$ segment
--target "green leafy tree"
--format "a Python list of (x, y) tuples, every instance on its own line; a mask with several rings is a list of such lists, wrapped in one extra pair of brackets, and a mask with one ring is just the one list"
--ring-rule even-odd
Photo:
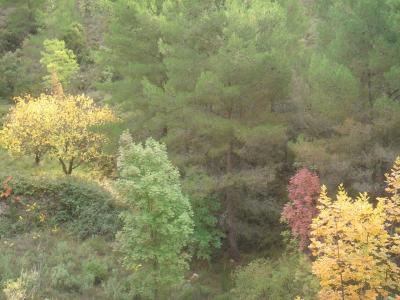
[(179, 178), (179, 172), (168, 159), (165, 145), (149, 138), (144, 145), (133, 143), (130, 134), (125, 132), (121, 137), (118, 164), (120, 175), (117, 181), (117, 188), (128, 210), (121, 214), (124, 226), (117, 236), (119, 248), (124, 257), (123, 262), (127, 268), (134, 271), (134, 284), (137, 294), (143, 297), (151, 299), (162, 299), (167, 298), (168, 292), (172, 287), (181, 283), (183, 279), (183, 275), (188, 266), (189, 255), (184, 252), (193, 231), (192, 211), (188, 198), (182, 194)]

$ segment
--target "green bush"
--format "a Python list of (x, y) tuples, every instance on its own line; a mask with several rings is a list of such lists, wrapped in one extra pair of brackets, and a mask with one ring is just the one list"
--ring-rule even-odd
[(108, 267), (106, 263), (98, 259), (93, 258), (83, 263), (83, 268), (84, 274), (88, 275), (88, 277), (92, 278), (92, 285), (96, 285), (99, 284), (106, 279), (108, 272)]
[[(104, 189), (97, 184), (73, 177), (69, 178), (66, 177), (58, 178), (22, 176), (14, 176), (10, 183), (13, 190), (12, 199), (9, 199), (9, 209), (7, 213), (0, 223), (0, 235), (4, 236), (8, 234), (23, 232), (42, 225), (58, 226), (81, 238), (85, 238), (95, 235), (100, 235), (113, 237), (120, 227), (120, 221), (118, 217), (120, 211), (113, 203), (112, 196)], [(35, 209), (29, 210), (29, 207), (36, 203)], [(46, 222), (41, 219), (41, 215), (46, 216)], [(2, 182), (7, 176), (0, 176)]]
[(80, 280), (75, 276), (70, 273), (68, 265), (64, 264), (59, 264), (51, 269), (51, 284), (54, 288), (66, 290), (72, 290), (79, 291), (81, 284)]
[(281, 259), (274, 261), (263, 259), (258, 259), (251, 262), (246, 266), (238, 268), (234, 275), (235, 283), (235, 287), (232, 291), (233, 299), (244, 300), (279, 299), (293, 299), (297, 296), (301, 296), (307, 299), (316, 299), (316, 294), (318, 290), (318, 285), (315, 279), (311, 273), (311, 265), (306, 257), (299, 254), (287, 255), (285, 254)]

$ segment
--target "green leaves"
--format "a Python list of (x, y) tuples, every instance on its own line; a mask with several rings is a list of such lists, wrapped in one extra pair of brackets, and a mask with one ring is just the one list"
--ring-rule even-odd
[(134, 270), (136, 293), (146, 298), (155, 299), (176, 285), (182, 282), (184, 270), (188, 267), (187, 263), (189, 256), (183, 252), (193, 231), (192, 210), (187, 197), (182, 194), (178, 172), (168, 159), (165, 145), (158, 142), (151, 138), (146, 141), (144, 145), (133, 143), (129, 133), (125, 132), (121, 137), (118, 164), (120, 176), (116, 184), (118, 190), (127, 209), (121, 216), (124, 226), (117, 236), (119, 248), (124, 256), (124, 265), (129, 269)]

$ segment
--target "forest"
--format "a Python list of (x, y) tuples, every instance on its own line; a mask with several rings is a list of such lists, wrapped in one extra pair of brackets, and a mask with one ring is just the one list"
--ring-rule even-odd
[(0, 299), (11, 300), (147, 300), (265, 300), (400, 300), (400, 0), (0, 0)]

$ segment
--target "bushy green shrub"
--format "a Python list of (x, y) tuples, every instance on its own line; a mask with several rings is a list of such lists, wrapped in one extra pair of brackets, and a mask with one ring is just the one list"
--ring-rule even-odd
[(133, 289), (132, 283), (134, 279), (134, 275), (130, 274), (125, 274), (125, 276), (121, 276), (115, 269), (111, 276), (103, 283), (103, 287), (108, 299), (113, 300), (129, 300), (134, 299), (136, 293), (134, 287)]
[(205, 260), (210, 260), (214, 252), (221, 247), (221, 241), (223, 234), (219, 227), (217, 225), (217, 212), (220, 208), (219, 202), (215, 199), (211, 198), (191, 198), (191, 203), (194, 215), (193, 218), (195, 226), (191, 239), (190, 248), (192, 255), (198, 259)]
[(238, 268), (234, 275), (235, 283), (235, 287), (232, 291), (232, 295), (233, 299), (244, 300), (281, 299), (293, 299), (300, 294), (306, 299), (316, 299), (316, 294), (318, 290), (318, 284), (311, 273), (311, 265), (306, 257), (300, 254), (294, 254), (292, 255), (284, 255), (281, 259), (274, 261), (263, 259), (258, 259), (251, 262), (248, 265)]
[[(12, 198), (9, 201), (9, 208), (8, 212), (0, 223), (0, 235), (4, 236), (8, 233), (16, 233), (45, 225), (41, 223), (44, 223), (48, 225), (62, 227), (71, 233), (81, 238), (85, 238), (95, 235), (100, 235), (113, 237), (120, 227), (120, 221), (118, 217), (120, 210), (113, 204), (112, 196), (104, 189), (95, 183), (72, 177), (68, 178), (64, 177), (60, 178), (22, 176), (18, 176), (14, 176), (10, 183), (13, 190)], [(0, 176), (0, 181), (3, 181), (6, 176)], [(34, 210), (29, 208), (35, 204)]]
[(106, 263), (98, 259), (94, 258), (83, 263), (83, 268), (84, 274), (88, 275), (88, 277), (92, 278), (92, 284), (95, 285), (99, 284), (106, 279), (108, 272), (108, 267)]
[(69, 266), (65, 264), (61, 264), (57, 265), (51, 269), (51, 273), (50, 279), (51, 277), (51, 284), (54, 288), (66, 290), (72, 290), (79, 291), (81, 282), (80, 282), (78, 277), (73, 275), (69, 272)]

